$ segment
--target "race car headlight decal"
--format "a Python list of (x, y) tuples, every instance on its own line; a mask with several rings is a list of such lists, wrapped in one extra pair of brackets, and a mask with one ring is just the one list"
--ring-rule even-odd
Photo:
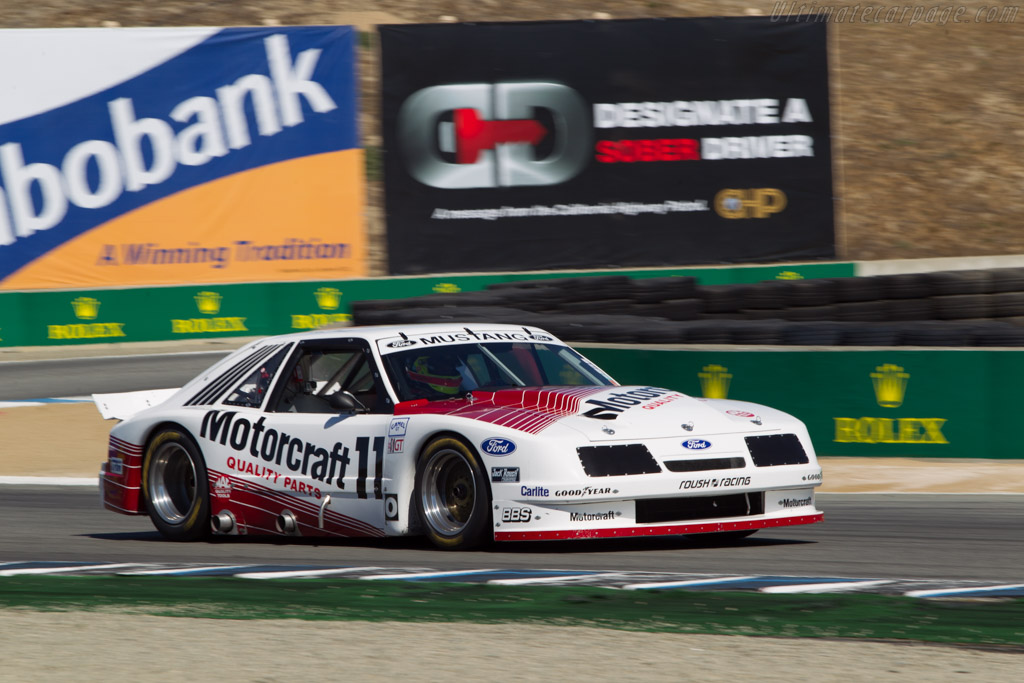
[(641, 444), (627, 444), (623, 445), (590, 446), (577, 448), (578, 455), (586, 474), (591, 477), (631, 475), (657, 473), (662, 470), (645, 445)]
[(798, 438), (795, 434), (773, 434), (771, 435), (747, 436), (745, 440), (752, 459), (756, 467), (770, 467), (784, 465), (808, 464), (809, 458)]
[(746, 464), (745, 459), (741, 457), (723, 457), (721, 458), (714, 458), (679, 460), (665, 461), (665, 465), (668, 470), (674, 472), (690, 472), (714, 470), (744, 468)]

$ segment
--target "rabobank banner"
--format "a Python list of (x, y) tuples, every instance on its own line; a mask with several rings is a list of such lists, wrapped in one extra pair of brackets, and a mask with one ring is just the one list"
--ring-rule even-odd
[(365, 275), (364, 168), (357, 130), (355, 31), (351, 26), (253, 28), (52, 29), (0, 31), (0, 290), (347, 278)]

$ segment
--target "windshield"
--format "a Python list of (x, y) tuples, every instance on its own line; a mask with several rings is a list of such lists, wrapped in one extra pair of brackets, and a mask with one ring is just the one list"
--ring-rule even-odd
[(494, 390), (503, 388), (533, 386), (610, 386), (615, 384), (613, 380), (569, 347), (535, 343), (503, 342), (499, 343), (472, 343), (402, 351), (387, 355), (383, 358), (387, 373), (400, 401), (420, 399), (439, 400), (455, 398), (475, 390)]

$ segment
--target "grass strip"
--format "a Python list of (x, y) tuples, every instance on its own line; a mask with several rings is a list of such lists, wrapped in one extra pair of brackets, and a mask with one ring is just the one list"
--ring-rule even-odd
[(125, 613), (224, 619), (272, 619), (464, 622), (491, 623), (523, 621), (542, 624), (587, 626), (640, 631), (788, 637), (855, 638), (1011, 646), (1024, 646), (1024, 599), (939, 601), (876, 595), (769, 595), (736, 592), (628, 591), (591, 587), (510, 587), (469, 584), (390, 582), (326, 579), (256, 581), (229, 577), (75, 577), (19, 576), (0, 578), (0, 608), (45, 611), (114, 611)]

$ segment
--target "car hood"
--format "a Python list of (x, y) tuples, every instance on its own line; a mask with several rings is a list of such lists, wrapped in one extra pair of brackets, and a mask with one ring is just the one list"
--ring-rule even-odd
[(742, 431), (760, 431), (768, 428), (762, 415), (765, 407), (740, 402), (696, 398), (668, 389), (646, 386), (587, 387), (533, 387), (474, 392), (465, 398), (431, 402), (424, 400), (404, 402), (396, 406), (396, 415), (427, 414), (444, 414), (482, 421), (520, 431), (537, 434), (556, 424), (572, 428), (594, 441), (669, 437)]

